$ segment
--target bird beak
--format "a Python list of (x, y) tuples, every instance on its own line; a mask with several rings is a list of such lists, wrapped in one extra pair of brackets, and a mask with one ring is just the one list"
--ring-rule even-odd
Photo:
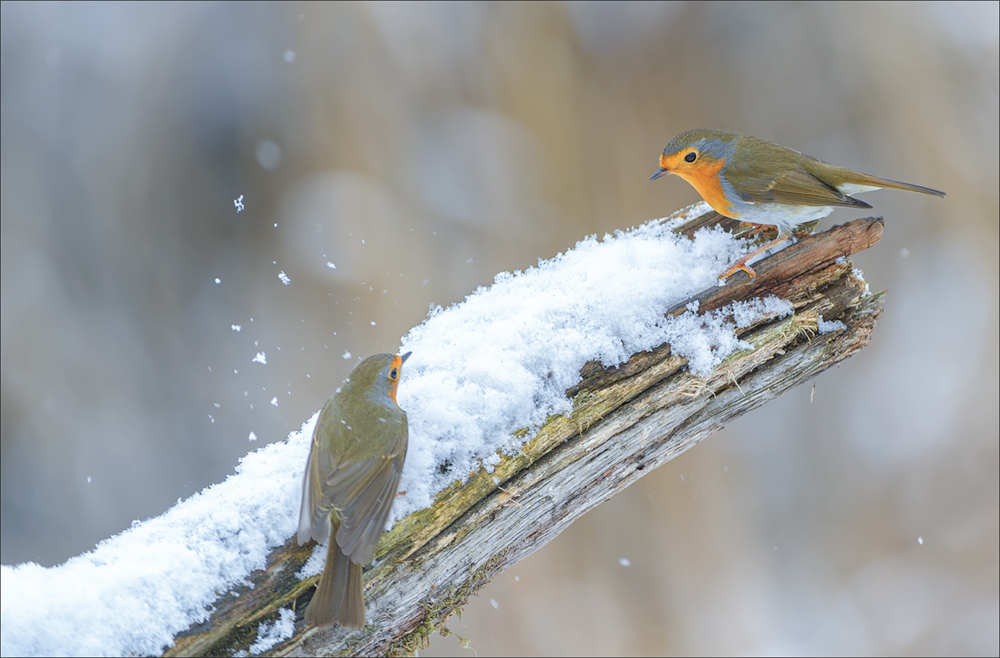
[(412, 352), (408, 352), (400, 356), (401, 362), (401, 364), (406, 362), (405, 361), (411, 356)]
[(669, 170), (661, 167), (648, 179), (651, 181), (655, 180), (671, 172)]

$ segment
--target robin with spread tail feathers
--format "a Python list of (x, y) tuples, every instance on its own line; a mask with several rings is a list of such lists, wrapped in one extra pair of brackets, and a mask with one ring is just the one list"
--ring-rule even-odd
[(402, 366), (411, 353), (401, 355), (379, 354), (367, 358), (357, 365), (340, 390), (325, 403), (316, 424), (303, 483), (303, 492), (297, 542), (304, 545), (310, 538), (319, 542), (329, 537), (326, 561), (317, 589), (305, 612), (305, 621), (312, 626), (324, 626), (336, 623), (349, 628), (362, 628), (365, 622), (362, 574), (363, 566), (372, 559), (396, 495), (406, 453), (408, 435), (406, 414), (395, 402)]
[(691, 184), (707, 203), (720, 214), (746, 223), (778, 228), (777, 238), (736, 261), (720, 278), (725, 278), (742, 269), (753, 279), (755, 272), (747, 263), (757, 255), (788, 238), (799, 225), (828, 216), (836, 207), (872, 208), (868, 204), (850, 195), (877, 189), (893, 189), (917, 192), (944, 197), (945, 193), (931, 188), (880, 178), (829, 164), (769, 141), (736, 133), (705, 129), (696, 129), (679, 134), (666, 145), (659, 158), (659, 167), (650, 180), (669, 174), (676, 174)]

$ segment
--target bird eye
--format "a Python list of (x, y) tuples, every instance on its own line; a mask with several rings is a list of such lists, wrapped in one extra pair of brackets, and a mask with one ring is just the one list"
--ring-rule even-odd
[(393, 368), (390, 373), (390, 378), (394, 380), (398, 377), (398, 372), (396, 368)]
[(693, 163), (696, 160), (697, 156), (696, 152), (693, 151), (688, 153), (685, 157), (685, 161), (689, 163)]

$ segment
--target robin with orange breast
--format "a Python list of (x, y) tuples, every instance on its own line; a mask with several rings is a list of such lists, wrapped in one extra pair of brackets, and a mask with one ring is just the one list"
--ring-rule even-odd
[(324, 626), (336, 623), (349, 628), (362, 628), (365, 623), (362, 573), (364, 565), (371, 561), (395, 499), (407, 449), (408, 431), (406, 413), (396, 404), (396, 393), (403, 364), (411, 353), (401, 355), (379, 354), (369, 357), (358, 364), (339, 391), (326, 402), (316, 423), (304, 479), (298, 534), (299, 545), (313, 539), (319, 542), (329, 538), (326, 561), (318, 586), (305, 612), (305, 621), (312, 626)]
[(654, 180), (666, 174), (676, 174), (691, 184), (707, 203), (720, 214), (750, 224), (775, 227), (778, 231), (777, 238), (736, 261), (720, 278), (726, 278), (739, 270), (745, 271), (752, 279), (756, 273), (747, 263), (754, 257), (791, 236), (799, 225), (828, 216), (836, 207), (872, 208), (868, 204), (850, 195), (877, 189), (896, 189), (945, 197), (945, 193), (931, 188), (880, 178), (829, 164), (769, 141), (742, 134), (708, 129), (696, 129), (679, 134), (670, 141), (661, 153), (658, 170), (649, 179)]

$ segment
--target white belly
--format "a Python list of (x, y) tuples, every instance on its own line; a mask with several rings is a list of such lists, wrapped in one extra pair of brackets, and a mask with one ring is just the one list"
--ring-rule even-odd
[(738, 219), (744, 222), (777, 226), (781, 236), (788, 236), (798, 225), (825, 217), (832, 213), (834, 207), (828, 206), (793, 206), (781, 204), (756, 203), (758, 204), (742, 204), (740, 208), (741, 214)]

